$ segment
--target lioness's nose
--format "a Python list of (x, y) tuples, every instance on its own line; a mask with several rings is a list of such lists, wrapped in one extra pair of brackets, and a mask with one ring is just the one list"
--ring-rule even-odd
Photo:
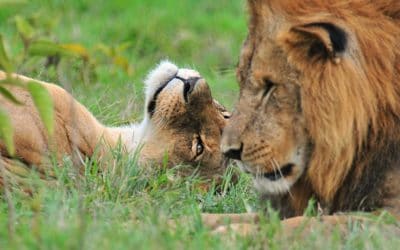
[(203, 80), (202, 79), (201, 77), (191, 77), (187, 79), (177, 76), (174, 78), (181, 80), (184, 84), (184, 88), (183, 93), (185, 101), (188, 102), (188, 96), (192, 93), (194, 89), (196, 84), (197, 84), (199, 80)]
[(199, 77), (193, 77), (191, 78), (187, 79), (184, 81), (185, 87), (185, 91), (188, 93), (186, 94), (190, 94), (193, 90), (198, 81), (202, 78)]

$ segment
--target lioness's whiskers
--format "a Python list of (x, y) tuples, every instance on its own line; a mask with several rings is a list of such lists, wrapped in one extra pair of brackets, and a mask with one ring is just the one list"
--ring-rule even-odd
[(162, 117), (158, 117), (154, 122), (156, 126), (155, 126), (157, 131), (164, 130), (167, 126), (166, 119), (163, 115)]

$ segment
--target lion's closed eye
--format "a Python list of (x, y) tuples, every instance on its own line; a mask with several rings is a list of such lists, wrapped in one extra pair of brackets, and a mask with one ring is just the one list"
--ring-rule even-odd
[(271, 80), (269, 78), (265, 78), (263, 79), (264, 87), (265, 89), (263, 93), (263, 97), (265, 97), (269, 95), (269, 94), (274, 88), (276, 84)]

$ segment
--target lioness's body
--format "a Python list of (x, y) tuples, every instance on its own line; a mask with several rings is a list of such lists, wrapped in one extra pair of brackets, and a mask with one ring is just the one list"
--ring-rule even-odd
[[(18, 175), (18, 168), (14, 167), (16, 159), (28, 167), (33, 166), (41, 173), (47, 172), (50, 168), (49, 156), (56, 156), (56, 160), (59, 164), (65, 156), (70, 156), (75, 166), (82, 166), (84, 158), (91, 157), (96, 151), (96, 156), (101, 157), (108, 151), (120, 144), (125, 152), (133, 154), (137, 150), (139, 154), (138, 160), (140, 164), (163, 164), (168, 154), (168, 165), (185, 164), (193, 166), (191, 172), (198, 170), (201, 176), (210, 179), (219, 178), (224, 170), (225, 162), (219, 150), (219, 139), (225, 123), (224, 109), (212, 99), (207, 83), (200, 76), (198, 72), (187, 69), (179, 69), (174, 65), (168, 62), (164, 62), (156, 69), (151, 72), (146, 82), (146, 106), (144, 119), (139, 123), (121, 127), (107, 127), (102, 124), (82, 105), (63, 89), (56, 85), (43, 82), (38, 82), (48, 90), (54, 104), (54, 134), (49, 137), (38, 112), (28, 91), (22, 87), (3, 85), (23, 104), (17, 105), (0, 96), (0, 107), (8, 113), (14, 129), (14, 141), (16, 152), (15, 156), (10, 156), (4, 145), (0, 140), (1, 164), (5, 166), (10, 175)], [(18, 75), (13, 75), (25, 84), (33, 79)], [(6, 74), (0, 71), (0, 80), (6, 79)]]
[[(62, 88), (56, 85), (43, 82), (39, 83), (47, 89), (51, 97), (54, 101), (54, 135), (49, 139), (47, 131), (29, 93), (25, 88), (17, 87), (7, 87), (11, 92), (22, 105), (17, 105), (0, 96), (0, 106), (7, 111), (11, 120), (14, 130), (14, 142), (18, 158), (25, 162), (38, 166), (42, 164), (45, 159), (45, 156), (53, 151), (59, 159), (65, 155), (73, 156), (74, 161), (79, 161), (77, 153), (87, 156), (91, 156), (97, 147), (102, 148), (106, 144), (112, 147), (115, 146), (123, 130), (109, 128), (103, 125), (82, 105), (78, 102), (67, 92)], [(0, 148), (2, 156), (8, 156), (5, 146), (1, 144)], [(18, 76), (19, 79), (26, 82), (33, 80), (22, 76)], [(1, 72), (0, 79), (5, 79), (5, 74)], [(104, 138), (102, 143), (100, 138)]]

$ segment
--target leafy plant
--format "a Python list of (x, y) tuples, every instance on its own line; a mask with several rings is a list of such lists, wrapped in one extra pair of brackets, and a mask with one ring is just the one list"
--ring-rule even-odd
[(12, 139), (13, 131), (12, 125), (11, 123), (7, 113), (4, 110), (0, 109), (0, 140), (1, 138), (4, 142), (7, 149), (10, 154), (14, 154), (15, 150), (13, 142), (13, 137)]
[[(54, 119), (52, 99), (47, 90), (40, 84), (34, 81), (31, 81), (27, 83), (22, 82), (11, 73), (14, 67), (6, 52), (2, 36), (0, 34), (0, 69), (5, 71), (6, 78), (0, 81), (0, 94), (7, 100), (12, 102), (17, 105), (24, 105), (7, 89), (7, 85), (27, 89), (31, 95), (37, 109), (42, 119), (44, 124), (50, 135), (53, 133)], [(15, 152), (13, 140), (13, 130), (12, 123), (6, 111), (0, 108), (0, 139), (3, 140), (9, 154), (13, 155)]]
[(51, 29), (57, 26), (57, 19), (51, 20), (52, 24), (44, 27), (38, 20), (41, 16), (27, 17), (18, 15), (14, 17), (15, 25), (23, 44), (23, 55), (19, 56), (20, 60), (19, 65), (23, 65), (35, 57), (46, 58), (45, 66), (49, 67), (53, 66), (57, 68), (62, 60), (72, 60), (72, 64), (78, 61), (81, 65), (76, 72), (81, 72), (81, 80), (87, 83), (88, 79), (84, 76), (94, 75), (97, 67), (103, 64), (110, 64), (114, 67), (122, 70), (127, 74), (131, 74), (133, 69), (128, 60), (124, 55), (125, 51), (132, 45), (129, 43), (125, 43), (109, 46), (101, 43), (92, 47), (95, 48), (91, 51), (83, 45), (78, 43), (60, 43), (47, 34), (52, 34)]
[[(122, 70), (127, 74), (131, 74), (133, 69), (128, 60), (123, 54), (130, 47), (130, 43), (123, 43), (119, 45), (108, 46), (104, 44), (99, 44), (94, 47), (93, 51), (89, 51), (84, 45), (77, 43), (60, 43), (55, 41), (50, 36), (52, 30), (45, 30), (53, 28), (57, 25), (57, 20), (51, 20), (51, 25), (39, 25), (40, 15), (35, 14), (34, 16), (28, 17), (20, 15), (13, 16), (13, 20), (17, 31), (23, 46), (22, 52), (13, 56), (11, 60), (7, 53), (4, 38), (0, 35), (0, 69), (6, 73), (5, 79), (0, 80), (0, 95), (17, 105), (22, 105), (14, 95), (10, 92), (6, 86), (15, 86), (21, 88), (25, 88), (31, 95), (37, 109), (49, 134), (53, 134), (53, 121), (54, 117), (52, 99), (46, 89), (41, 85), (34, 81), (26, 83), (19, 81), (18, 78), (13, 77), (12, 72), (24, 65), (34, 65), (36, 67), (41, 64), (37, 63), (36, 58), (44, 58), (46, 62), (44, 66), (47, 68), (53, 67), (57, 68), (62, 60), (69, 61), (70, 64), (75, 64), (80, 65), (77, 71), (81, 74), (81, 79), (85, 82), (89, 82), (89, 76), (95, 75), (97, 66), (105, 63), (110, 64)], [(14, 154), (12, 123), (6, 111), (0, 107), (0, 136), (7, 148), (9, 154)], [(4, 1), (0, 0), (0, 6), (6, 6), (25, 3), (23, 1)]]

